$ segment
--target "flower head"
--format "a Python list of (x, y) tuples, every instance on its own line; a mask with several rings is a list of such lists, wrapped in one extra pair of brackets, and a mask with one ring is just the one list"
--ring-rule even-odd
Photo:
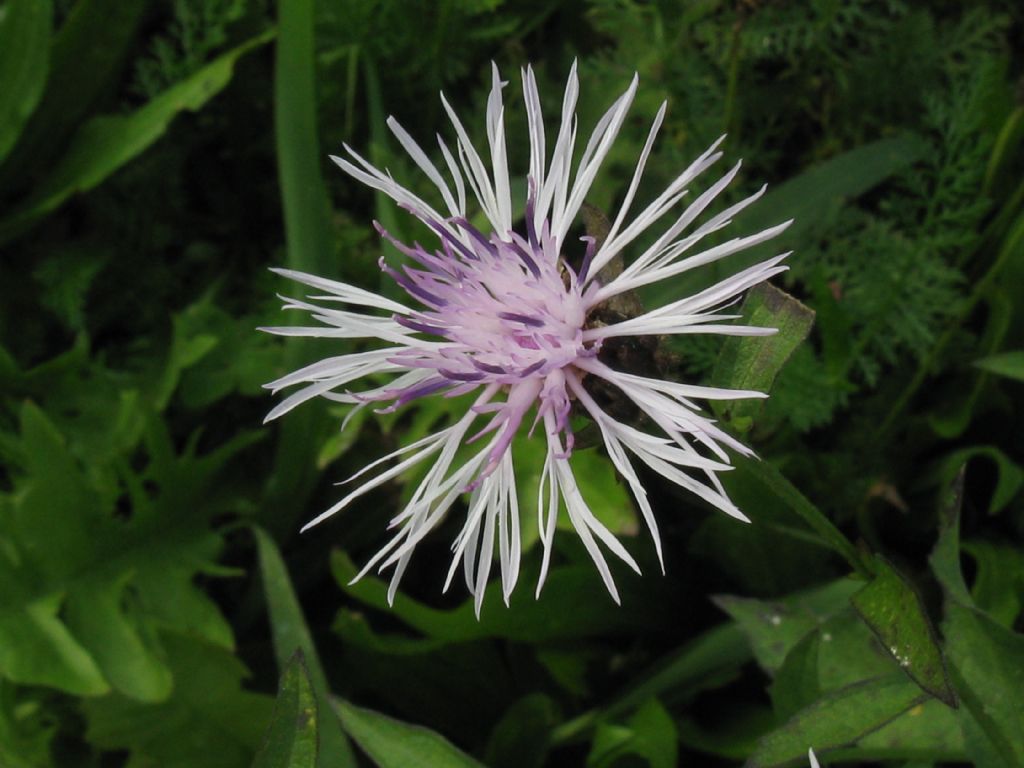
[[(569, 414), (582, 412), (597, 426), (609, 457), (631, 490), (662, 559), (657, 523), (633, 459), (734, 517), (747, 519), (727, 497), (716, 473), (730, 468), (726, 447), (747, 455), (751, 452), (700, 412), (693, 399), (730, 399), (763, 396), (756, 392), (712, 388), (647, 377), (616, 367), (607, 351), (623, 338), (702, 333), (763, 336), (775, 329), (732, 324), (737, 316), (721, 312), (744, 291), (782, 271), (784, 254), (750, 267), (696, 294), (629, 317), (601, 312), (610, 302), (642, 286), (679, 275), (765, 241), (782, 231), (788, 223), (700, 250), (696, 246), (760, 196), (763, 190), (693, 225), (738, 172), (738, 164), (679, 210), (694, 180), (721, 158), (718, 139), (635, 217), (629, 213), (667, 105), (658, 112), (621, 205), (602, 241), (569, 242), (569, 235), (599, 169), (623, 123), (637, 87), (637, 77), (598, 122), (575, 165), (577, 77), (574, 64), (563, 98), (560, 123), (550, 158), (535, 77), (530, 67), (521, 73), (531, 147), (522, 222), (516, 218), (505, 146), (502, 82), (495, 66), (486, 119), (489, 158), (481, 158), (456, 114), (441, 96), (456, 133), (455, 152), (438, 136), (450, 182), (394, 118), (387, 121), (396, 138), (439, 191), (443, 214), (345, 146), (349, 158), (331, 157), (348, 175), (387, 195), (437, 234), (435, 246), (405, 245), (377, 224), (377, 228), (410, 262), (397, 268), (381, 260), (381, 269), (407, 292), (408, 305), (344, 283), (286, 270), (279, 272), (322, 293), (307, 300), (288, 300), (287, 307), (308, 311), (321, 325), (268, 329), (276, 334), (381, 340), (386, 346), (326, 359), (271, 382), (271, 390), (303, 385), (268, 414), (271, 420), (314, 396), (391, 411), (424, 396), (473, 394), (472, 405), (453, 423), (370, 464), (352, 479), (380, 470), (306, 526), (312, 526), (417, 464), (430, 465), (405, 507), (391, 520), (395, 535), (363, 569), (393, 567), (390, 600), (417, 544), (442, 520), (462, 493), (469, 493), (465, 522), (455, 542), (446, 588), (461, 563), (478, 613), (496, 549), (506, 602), (517, 580), (521, 553), (517, 488), (510, 446), (517, 432), (542, 428), (546, 454), (537, 494), (542, 560), (538, 594), (548, 568), (556, 521), (562, 506), (615, 600), (619, 599), (602, 546), (638, 571), (632, 556), (590, 510), (568, 462), (574, 444)], [(614, 417), (594, 392), (595, 385), (617, 389), (659, 433), (651, 434)], [(613, 277), (609, 264), (672, 211), (662, 232)], [(468, 221), (467, 184), (488, 223), (483, 232)], [(348, 390), (351, 381), (384, 374), (395, 376), (388, 383), (357, 392)], [(474, 439), (479, 448), (457, 463), (457, 449)]]

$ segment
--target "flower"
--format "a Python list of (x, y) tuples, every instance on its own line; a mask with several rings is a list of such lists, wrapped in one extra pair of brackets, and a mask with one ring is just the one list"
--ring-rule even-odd
[[(745, 290), (785, 270), (782, 254), (746, 269), (698, 293), (632, 316), (600, 320), (602, 306), (636, 289), (687, 272), (763, 242), (782, 232), (789, 222), (694, 253), (695, 246), (762, 195), (764, 189), (689, 229), (740, 170), (738, 164), (675, 215), (669, 226), (613, 278), (606, 267), (682, 201), (694, 180), (720, 159), (719, 138), (633, 219), (629, 212), (667, 106), (661, 104), (620, 207), (602, 243), (585, 236), (581, 246), (570, 245), (569, 235), (598, 171), (622, 125), (637, 88), (637, 76), (597, 123), (574, 170), (578, 76), (572, 65), (550, 161), (536, 80), (531, 67), (521, 72), (530, 146), (524, 218), (517, 227), (504, 132), (503, 83), (495, 66), (485, 115), (490, 168), (447, 101), (441, 97), (457, 136), (454, 151), (438, 136), (450, 183), (413, 138), (391, 117), (387, 125), (440, 194), (442, 213), (344, 145), (349, 158), (331, 157), (349, 176), (385, 194), (437, 234), (438, 246), (404, 245), (376, 223), (377, 231), (407, 257), (412, 266), (392, 267), (381, 258), (380, 267), (407, 292), (410, 306), (345, 283), (283, 269), (277, 272), (322, 293), (307, 300), (287, 299), (286, 308), (308, 311), (322, 325), (265, 329), (281, 335), (381, 340), (386, 346), (324, 359), (266, 385), (274, 391), (303, 384), (268, 414), (268, 421), (317, 396), (362, 407), (376, 402), (390, 412), (422, 396), (476, 394), (471, 406), (451, 424), (368, 465), (351, 479), (378, 472), (308, 524), (306, 530), (419, 463), (432, 462), (404, 508), (390, 521), (394, 536), (364, 567), (357, 579), (373, 568), (394, 568), (387, 599), (391, 602), (416, 545), (437, 526), (464, 492), (470, 493), (464, 526), (455, 540), (446, 590), (461, 562), (478, 614), (496, 549), (506, 604), (518, 578), (521, 555), (517, 486), (510, 445), (517, 432), (542, 427), (547, 450), (537, 493), (540, 540), (543, 550), (537, 596), (548, 570), (557, 518), (562, 505), (616, 603), (619, 599), (602, 546), (639, 573), (633, 557), (589, 509), (568, 462), (573, 449), (572, 412), (584, 412), (600, 431), (607, 454), (633, 493), (664, 569), (656, 519), (632, 458), (735, 518), (747, 519), (727, 496), (716, 474), (730, 468), (726, 447), (748, 456), (751, 452), (699, 411), (693, 400), (762, 397), (761, 393), (699, 386), (652, 378), (616, 368), (606, 352), (628, 337), (692, 334), (765, 335), (776, 329), (731, 324), (737, 316), (721, 312)], [(651, 434), (617, 419), (593, 392), (595, 385), (616, 388), (661, 434)], [(383, 374), (395, 375), (391, 382), (356, 393), (345, 388), (354, 380)], [(468, 221), (467, 184), (487, 221), (486, 233)], [(457, 448), (486, 437), (468, 459), (456, 463)], [(470, 429), (482, 418), (484, 427), (474, 434)]]

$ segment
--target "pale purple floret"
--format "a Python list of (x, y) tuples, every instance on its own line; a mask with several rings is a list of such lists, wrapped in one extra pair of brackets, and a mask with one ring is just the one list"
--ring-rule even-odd
[[(631, 458), (729, 514), (746, 520), (726, 495), (716, 473), (730, 469), (726, 447), (749, 456), (750, 451), (700, 412), (693, 400), (762, 397), (761, 393), (698, 386), (654, 379), (615, 369), (600, 357), (603, 345), (625, 336), (703, 333), (762, 336), (775, 330), (734, 324), (735, 315), (721, 312), (745, 290), (783, 271), (783, 254), (754, 265), (694, 295), (611, 324), (590, 323), (594, 311), (612, 297), (710, 263), (775, 237), (789, 222), (700, 251), (695, 247), (763, 193), (764, 189), (691, 227), (740, 169), (735, 166), (675, 216), (650, 246), (629, 258), (621, 273), (603, 284), (601, 270), (684, 199), (691, 183), (721, 157), (717, 141), (631, 221), (626, 219), (666, 109), (659, 110), (621, 206), (600, 246), (588, 236), (579, 245), (567, 242), (568, 233), (633, 100), (637, 78), (597, 124), (572, 173), (576, 135), (575, 108), (578, 86), (574, 65), (563, 99), (561, 121), (548, 165), (545, 132), (533, 71), (522, 72), (531, 149), (522, 224), (516, 231), (504, 139), (502, 83), (495, 67), (486, 123), (490, 170), (442, 95), (457, 137), (455, 154), (439, 136), (439, 147), (454, 189), (411, 136), (392, 119), (387, 122), (401, 144), (436, 187), (447, 212), (443, 214), (345, 146), (351, 159), (331, 158), (352, 177), (386, 194), (437, 234), (438, 245), (403, 244), (377, 224), (378, 232), (408, 258), (409, 265), (395, 268), (381, 260), (381, 268), (403, 288), (417, 309), (340, 282), (286, 270), (279, 273), (321, 291), (309, 301), (289, 299), (286, 307), (309, 312), (322, 326), (268, 329), (279, 334), (381, 340), (388, 346), (320, 361), (270, 383), (272, 390), (303, 384), (267, 416), (273, 419), (314, 396), (391, 411), (423, 396), (476, 394), (472, 406), (454, 423), (367, 466), (353, 480), (398, 459), (311, 522), (310, 527), (421, 462), (433, 461), (408, 503), (392, 520), (393, 538), (363, 569), (395, 567), (388, 598), (392, 600), (416, 544), (444, 518), (459, 495), (470, 492), (465, 524), (455, 541), (447, 588), (460, 562), (479, 611), (496, 548), (506, 602), (517, 580), (521, 555), (517, 487), (510, 446), (517, 433), (541, 428), (546, 455), (538, 488), (538, 523), (543, 554), (538, 594), (547, 572), (557, 517), (562, 508), (595, 562), (613, 598), (619, 598), (600, 544), (636, 571), (638, 566), (624, 547), (592, 513), (577, 486), (569, 460), (575, 445), (569, 419), (575, 407), (597, 425), (610, 459), (629, 486), (662, 559), (656, 520)], [(661, 431), (655, 436), (612, 417), (591, 393), (587, 379), (612, 384)], [(482, 232), (467, 219), (467, 182), (491, 231)], [(352, 393), (352, 381), (382, 374), (395, 375), (388, 384)], [(476, 439), (482, 442), (456, 466), (456, 450)], [(368, 307), (384, 314), (366, 314), (347, 307)]]

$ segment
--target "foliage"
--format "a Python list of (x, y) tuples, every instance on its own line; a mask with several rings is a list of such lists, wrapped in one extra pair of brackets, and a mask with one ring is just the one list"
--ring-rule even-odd
[[(812, 745), (823, 763), (1022, 765), (1024, 631), (1024, 325), (1019, 286), (1024, 284), (1024, 11), (1010, 0), (964, 4), (894, 0), (661, 0), (443, 0), (418, 13), (396, 0), (337, 2), (242, 0), (1, 0), (0, 21), (0, 765), (16, 768), (482, 765), (504, 768), (803, 764)], [(260, 385), (308, 360), (339, 353), (347, 342), (282, 344), (254, 330), (280, 321), (269, 267), (287, 265), (377, 289), (375, 217), (396, 234), (421, 237), (398, 211), (334, 171), (326, 157), (346, 141), (426, 197), (434, 191), (385, 129), (391, 111), (425, 148), (446, 127), (436, 91), (442, 89), (479, 139), (493, 59), (517, 89), (517, 68), (532, 61), (550, 117), (573, 59), (581, 72), (580, 131), (587, 130), (635, 70), (642, 80), (636, 104), (588, 202), (608, 211), (621, 199), (660, 101), (670, 106), (638, 197), (649, 199), (722, 132), (728, 158), (746, 160), (729, 203), (769, 181), (769, 193), (734, 222), (746, 230), (795, 218), (777, 248), (794, 251), (779, 290), (752, 292), (740, 312), (783, 329), (777, 338), (677, 343), (658, 362), (673, 379), (769, 389), (772, 397), (715, 414), (759, 452), (723, 478), (751, 525), (724, 519), (644, 474), (667, 556), (664, 576), (625, 491), (600, 447), (581, 450), (572, 459), (602, 521), (622, 537), (646, 575), (620, 574), (621, 609), (605, 595), (580, 543), (563, 535), (541, 599), (519, 590), (504, 607), (496, 584), (479, 620), (457, 589), (443, 595), (448, 531), (425, 541), (392, 608), (376, 575), (349, 583), (417, 478), (407, 473), (301, 538), (298, 527), (337, 499), (336, 481), (451, 418), (452, 401), (425, 400), (394, 415), (354, 419), (338, 434), (346, 409), (309, 403), (278, 427), (258, 427), (272, 405)], [(524, 582), (539, 572), (535, 513), (524, 498)], [(649, 306), (716, 278), (711, 269), (643, 292)], [(509, 155), (524, 158), (524, 108), (507, 98)], [(524, 479), (539, 470), (530, 439), (514, 445)]]

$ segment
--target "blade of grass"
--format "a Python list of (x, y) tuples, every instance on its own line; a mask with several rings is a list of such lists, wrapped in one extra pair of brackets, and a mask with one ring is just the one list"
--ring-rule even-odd
[[(291, 269), (318, 274), (326, 273), (332, 249), (329, 200), (321, 172), (322, 162), (317, 131), (315, 87), (314, 0), (281, 0), (278, 4), (278, 32), (274, 78), (274, 117), (277, 156), (286, 236), (286, 264)], [(295, 529), (295, 520), (303, 510), (317, 480), (316, 457), (319, 414), (313, 407), (298, 410), (281, 423), (273, 470), (267, 483), (259, 518), (279, 541)], [(284, 363), (287, 368), (300, 367), (304, 348), (293, 345), (287, 348)]]

